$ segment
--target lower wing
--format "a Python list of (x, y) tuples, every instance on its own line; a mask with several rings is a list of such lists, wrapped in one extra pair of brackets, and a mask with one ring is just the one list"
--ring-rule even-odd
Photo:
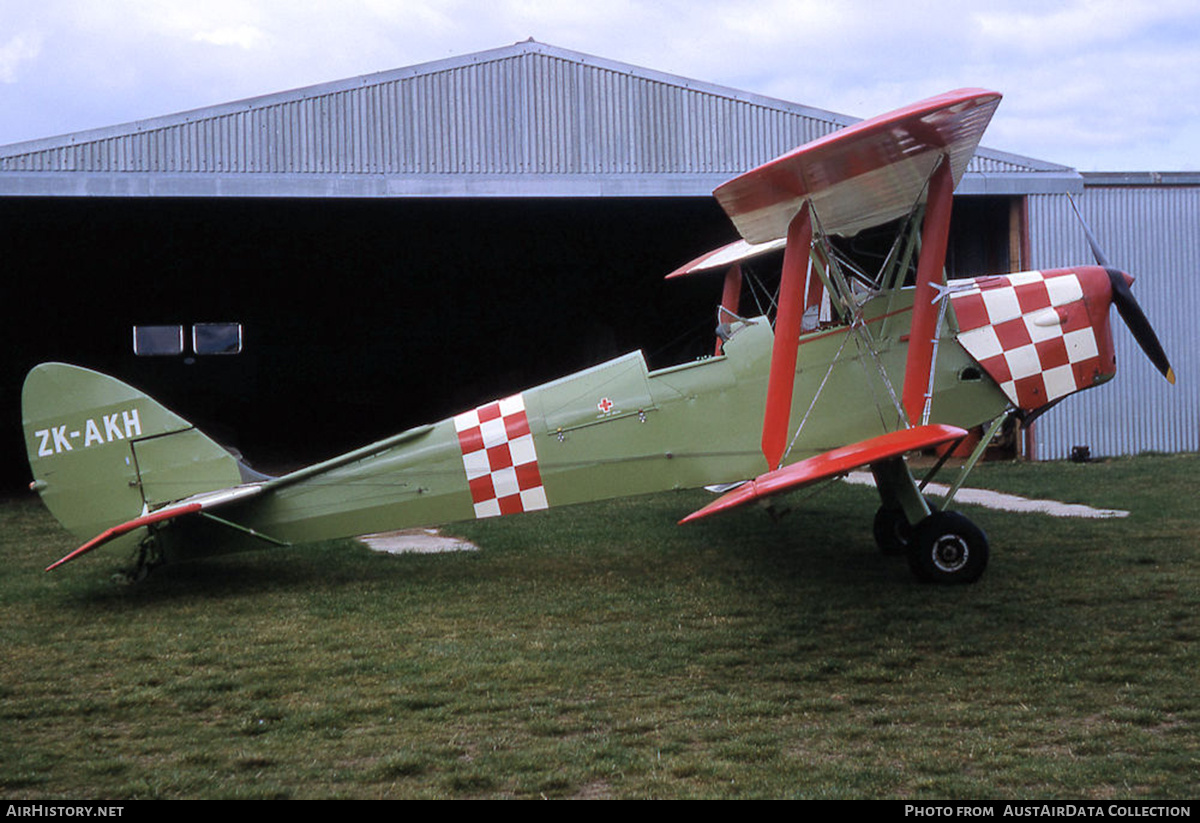
[(908, 452), (950, 443), (967, 436), (966, 430), (953, 426), (937, 424), (908, 428), (835, 449), (761, 475), (729, 492), (679, 522), (686, 523), (843, 474), (853, 469), (900, 456)]

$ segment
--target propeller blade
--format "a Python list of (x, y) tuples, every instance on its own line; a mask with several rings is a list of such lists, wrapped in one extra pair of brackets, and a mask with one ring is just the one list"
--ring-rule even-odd
[(1068, 199), (1083, 229), (1096, 262), (1107, 271), (1112, 288), (1112, 300), (1118, 312), (1140, 347), (1153, 364), (1171, 384), (1175, 384), (1175, 374), (1156, 334), (1130, 289), (1132, 278), (1125, 273), (1112, 267), (1108, 259), (1072, 197), (1068, 194)]
[(1153, 364), (1171, 384), (1175, 384), (1175, 375), (1166, 355), (1156, 334), (1130, 289), (1131, 278), (1122, 271), (1106, 267), (1112, 287), (1113, 302), (1126, 325), (1143, 351)]
[(1083, 229), (1097, 265), (1108, 269), (1111, 265), (1091, 230), (1089, 225), (1083, 217), (1073, 197), (1068, 194), (1068, 199)]

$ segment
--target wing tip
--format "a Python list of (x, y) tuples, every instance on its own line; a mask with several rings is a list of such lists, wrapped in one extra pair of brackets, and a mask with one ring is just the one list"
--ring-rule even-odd
[(112, 528), (94, 538), (68, 554), (46, 567), (44, 571), (49, 572), (89, 552), (103, 544), (117, 535)]

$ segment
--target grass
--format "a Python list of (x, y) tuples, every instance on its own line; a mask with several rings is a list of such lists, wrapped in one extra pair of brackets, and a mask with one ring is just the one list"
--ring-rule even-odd
[(679, 528), (674, 521), (707, 500), (705, 493), (678, 493), (462, 525), (453, 530), (480, 543), (479, 553), (384, 556), (347, 541), (267, 551), (160, 569), (141, 584), (122, 588), (107, 578), (125, 559), (98, 553), (49, 575), (40, 569), (74, 546), (33, 498), (0, 502), (0, 643), (0, 795), (9, 798), (639, 798), (1188, 799), (1200, 791), (1197, 704), (1200, 509), (1197, 456), (1155, 456), (1087, 464), (984, 465), (971, 485), (1133, 511), (1123, 520), (1066, 520), (964, 508), (992, 537), (992, 567), (976, 586), (940, 588), (915, 584), (902, 560), (881, 557), (870, 539), (873, 491), (834, 483), (777, 525), (754, 509)]

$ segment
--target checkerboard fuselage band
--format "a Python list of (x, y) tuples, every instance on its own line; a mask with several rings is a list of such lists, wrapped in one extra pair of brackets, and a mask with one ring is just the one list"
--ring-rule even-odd
[(483, 518), (548, 508), (548, 504), (522, 394), (518, 394), (455, 416), (454, 422), (476, 517)]

